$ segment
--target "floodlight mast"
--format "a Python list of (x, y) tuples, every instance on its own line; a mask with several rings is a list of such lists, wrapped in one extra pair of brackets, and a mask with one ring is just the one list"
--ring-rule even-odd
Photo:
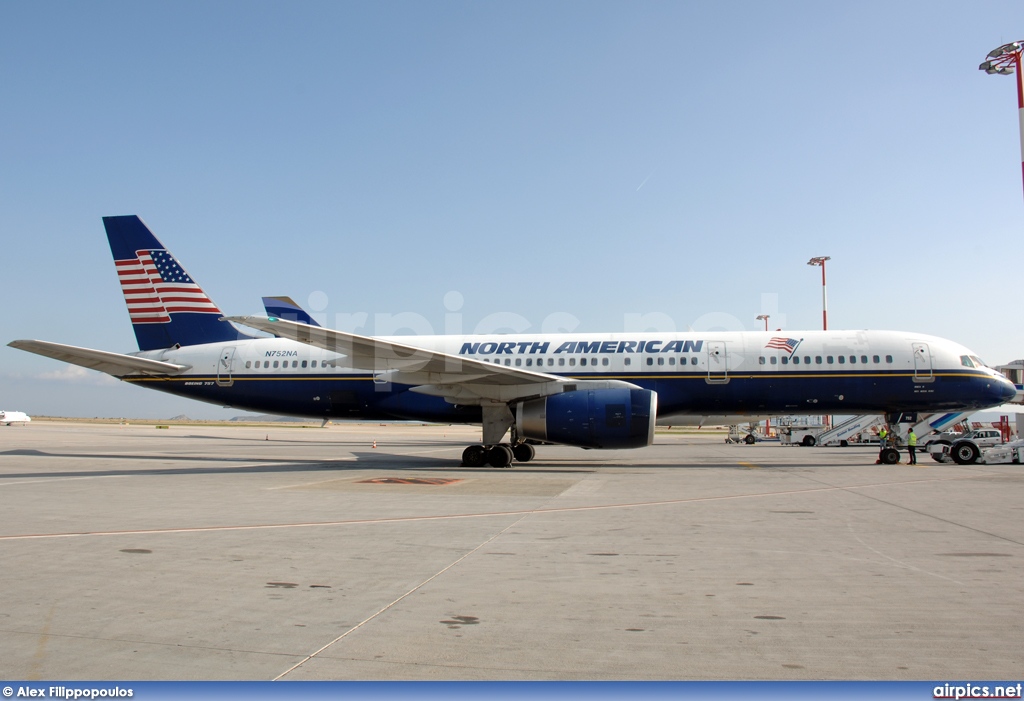
[(1022, 167), (1022, 183), (1024, 183), (1024, 75), (1022, 75), (1022, 52), (1024, 52), (1024, 41), (1016, 41), (1001, 46), (988, 53), (986, 61), (979, 65), (979, 70), (984, 70), (987, 74), (1016, 75)]
[(831, 258), (828, 256), (812, 257), (808, 262), (808, 265), (815, 266), (820, 266), (822, 270), (822, 288), (823, 310), (823, 330), (827, 330), (827, 296), (826, 287), (825, 262)]

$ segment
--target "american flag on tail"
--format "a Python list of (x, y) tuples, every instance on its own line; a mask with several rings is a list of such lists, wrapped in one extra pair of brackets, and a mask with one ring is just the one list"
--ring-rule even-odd
[(219, 309), (165, 249), (136, 251), (136, 259), (116, 260), (115, 264), (132, 323), (165, 323), (171, 321), (169, 314), (182, 312), (222, 314)]
[(793, 353), (800, 342), (800, 340), (790, 338), (774, 337), (764, 346), (768, 348), (784, 350), (789, 353)]

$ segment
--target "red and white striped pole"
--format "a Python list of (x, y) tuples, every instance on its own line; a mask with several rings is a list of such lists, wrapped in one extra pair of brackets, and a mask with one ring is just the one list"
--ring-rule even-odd
[(1024, 76), (1021, 69), (1022, 65), (1022, 52), (1019, 48), (1014, 54), (1014, 63), (1017, 79), (1018, 106), (1022, 168), (1022, 183), (1024, 183)]
[(1022, 75), (1022, 53), (1024, 53), (1024, 41), (1018, 41), (1002, 45), (988, 54), (988, 60), (982, 63), (978, 68), (990, 74), (997, 74), (1004, 75), (1015, 74), (1017, 78), (1017, 88), (1022, 171), (1022, 185), (1024, 185), (1024, 75)]
[(825, 262), (831, 258), (829, 256), (813, 257), (808, 261), (808, 265), (816, 266), (820, 266), (822, 271), (822, 287), (823, 309), (823, 330), (827, 330), (827, 302), (826, 281)]

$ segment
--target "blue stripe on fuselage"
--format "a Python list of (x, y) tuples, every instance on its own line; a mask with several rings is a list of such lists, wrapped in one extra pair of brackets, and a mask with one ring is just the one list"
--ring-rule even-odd
[[(855, 413), (880, 411), (880, 407), (903, 411), (951, 411), (962, 407), (982, 409), (1005, 400), (986, 374), (965, 372), (937, 373), (933, 382), (914, 382), (909, 372), (842, 372), (830, 373), (748, 373), (732, 375), (727, 383), (707, 383), (707, 373), (646, 373), (617, 375), (574, 373), (571, 378), (621, 379), (658, 392), (660, 413)], [(342, 417), (372, 419), (396, 418), (445, 422), (479, 422), (479, 408), (453, 406), (440, 398), (409, 391), (409, 386), (377, 384), (370, 375), (290, 374), (234, 374), (231, 386), (220, 386), (215, 376), (190, 376), (175, 378), (129, 377), (126, 381), (204, 401), (254, 411), (313, 417)]]

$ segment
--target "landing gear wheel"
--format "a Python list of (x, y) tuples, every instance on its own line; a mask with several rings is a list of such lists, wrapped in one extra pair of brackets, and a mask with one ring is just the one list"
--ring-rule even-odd
[(954, 460), (957, 464), (964, 465), (972, 464), (976, 463), (980, 455), (979, 449), (972, 443), (967, 442), (952, 446), (951, 454)]
[(884, 448), (880, 454), (881, 463), (890, 465), (899, 463), (900, 454), (896, 449), (890, 448)]
[(471, 445), (464, 450), (462, 457), (462, 465), (468, 467), (483, 467), (487, 461), (488, 455), (488, 451), (484, 446), (478, 445)]
[(802, 445), (806, 447), (812, 447), (816, 444), (816, 440), (814, 436), (809, 435), (805, 435), (802, 441)]
[(527, 463), (535, 457), (535, 451), (532, 445), (520, 443), (512, 447), (513, 456), (517, 462)]
[(506, 468), (511, 465), (513, 458), (513, 453), (511, 448), (506, 445), (495, 445), (487, 452), (487, 461), (492, 467), (499, 468)]
[(748, 445), (752, 445), (756, 442), (756, 438), (752, 434), (748, 434), (744, 439), (744, 442)]

